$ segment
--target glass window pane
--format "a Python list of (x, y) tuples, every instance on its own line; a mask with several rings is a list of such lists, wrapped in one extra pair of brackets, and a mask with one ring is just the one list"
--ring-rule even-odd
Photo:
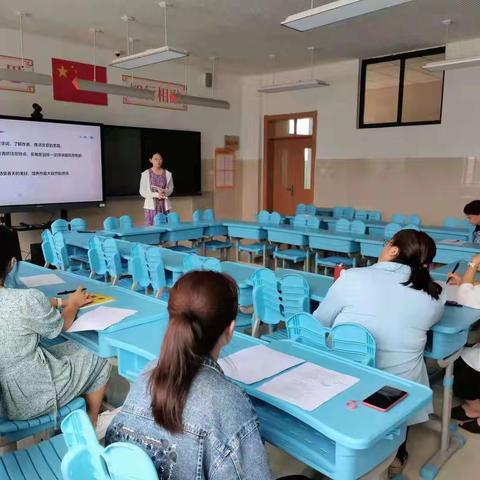
[(297, 120), (297, 127), (296, 131), (297, 135), (312, 135), (313, 118), (300, 118), (298, 119)]
[(407, 59), (406, 58), (405, 65), (404, 90), (402, 116), (402, 122), (439, 121), (441, 116), (441, 111), (443, 88), (443, 72), (431, 72), (422, 68), (426, 63), (438, 61), (445, 59), (445, 54), (439, 54), (437, 55), (425, 56)]
[(308, 190), (311, 189), (311, 180), (312, 158), (312, 149), (310, 148), (305, 148), (304, 151), (304, 189)]
[(367, 65), (365, 88), (365, 93), (364, 116), (363, 120), (364, 124), (375, 124), (396, 122), (398, 113), (399, 84), (400, 78), (400, 60), (394, 60), (396, 61), (376, 63)]
[(295, 121), (294, 119), (290, 119), (288, 122), (288, 133), (292, 135), (296, 134), (295, 133)]

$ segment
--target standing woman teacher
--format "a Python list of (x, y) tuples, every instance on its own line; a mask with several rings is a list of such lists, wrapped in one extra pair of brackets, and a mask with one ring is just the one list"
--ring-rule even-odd
[(170, 203), (168, 197), (172, 194), (174, 187), (172, 173), (163, 168), (163, 158), (158, 152), (153, 154), (149, 160), (152, 165), (152, 167), (142, 172), (140, 183), (140, 194), (145, 200), (144, 204), (145, 220), (145, 225), (153, 225), (155, 215), (159, 213), (169, 214), (170, 210)]

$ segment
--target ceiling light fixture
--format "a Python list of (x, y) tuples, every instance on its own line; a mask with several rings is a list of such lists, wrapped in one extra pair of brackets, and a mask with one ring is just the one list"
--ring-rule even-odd
[(21, 11), (17, 11), (16, 14), (19, 18), (20, 48), (21, 57), (22, 61), (21, 70), (16, 70), (0, 68), (0, 80), (40, 85), (52, 85), (52, 79), (50, 75), (38, 73), (31, 71), (24, 71), (24, 53), (23, 30), (23, 18), (29, 16), (29, 14)]
[[(153, 90), (137, 88), (133, 87), (133, 77), (132, 80), (132, 86), (128, 87), (129, 86), (118, 85), (101, 82), (96, 82), (96, 34), (103, 31), (99, 29), (91, 28), (90, 31), (93, 35), (93, 57), (94, 77), (93, 81), (89, 80), (81, 79), (77, 77), (72, 82), (75, 88), (81, 91), (85, 91), (131, 97), (152, 100), (155, 98), (155, 93)], [(129, 52), (130, 38), (127, 39), (127, 49)]]
[[(171, 4), (167, 4), (164, 0), (158, 4), (164, 10), (164, 40), (165, 46), (159, 48), (149, 49), (135, 54), (129, 55), (113, 60), (110, 64), (110, 66), (126, 69), (131, 69), (151, 65), (184, 57), (188, 55), (188, 52), (184, 50), (168, 46), (167, 25), (167, 7)], [(126, 17), (122, 17), (123, 20)]]
[[(257, 91), (261, 93), (276, 93), (308, 89), (329, 86), (328, 82), (314, 78), (314, 63), (315, 47), (311, 46), (307, 48), (310, 53), (310, 79), (284, 83), (279, 84), (275, 83), (275, 77), (273, 73), (272, 84), (259, 88)], [(270, 57), (275, 61), (275, 55), (271, 54)]]
[[(423, 65), (423, 68), (430, 71), (442, 71), (465, 68), (480, 66), (480, 55), (475, 57), (461, 58), (455, 58), (432, 62)], [(453, 23), (451, 19), (442, 20), (442, 24), (446, 27), (446, 34), (445, 45), (448, 45), (449, 41), (449, 29), (452, 23)]]
[(298, 31), (305, 31), (331, 24), (384, 9), (413, 1), (414, 0), (337, 0), (315, 8), (312, 1), (311, 9), (287, 17), (281, 24)]
[[(172, 95), (172, 100), (176, 103), (195, 106), (199, 106), (223, 109), (230, 109), (230, 103), (227, 101), (213, 98), (215, 87), (216, 76), (215, 73), (215, 63), (216, 57), (209, 57), (212, 61), (212, 97), (204, 97), (194, 96), (186, 94), (176, 94)], [(186, 82), (187, 78), (187, 63), (185, 58), (185, 88), (187, 91), (187, 86)]]

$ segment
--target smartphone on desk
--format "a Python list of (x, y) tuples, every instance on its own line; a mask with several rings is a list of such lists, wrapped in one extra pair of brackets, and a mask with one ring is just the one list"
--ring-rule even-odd
[(363, 404), (381, 412), (386, 412), (391, 409), (396, 405), (407, 397), (408, 393), (406, 392), (390, 386), (385, 386), (380, 389), (362, 401)]

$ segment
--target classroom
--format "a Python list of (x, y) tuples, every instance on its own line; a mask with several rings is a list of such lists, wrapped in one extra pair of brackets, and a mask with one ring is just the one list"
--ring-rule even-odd
[(480, 3), (476, 0), (112, 0), (0, 0), (0, 480), (452, 480), (472, 480), (480, 469), (480, 182)]

